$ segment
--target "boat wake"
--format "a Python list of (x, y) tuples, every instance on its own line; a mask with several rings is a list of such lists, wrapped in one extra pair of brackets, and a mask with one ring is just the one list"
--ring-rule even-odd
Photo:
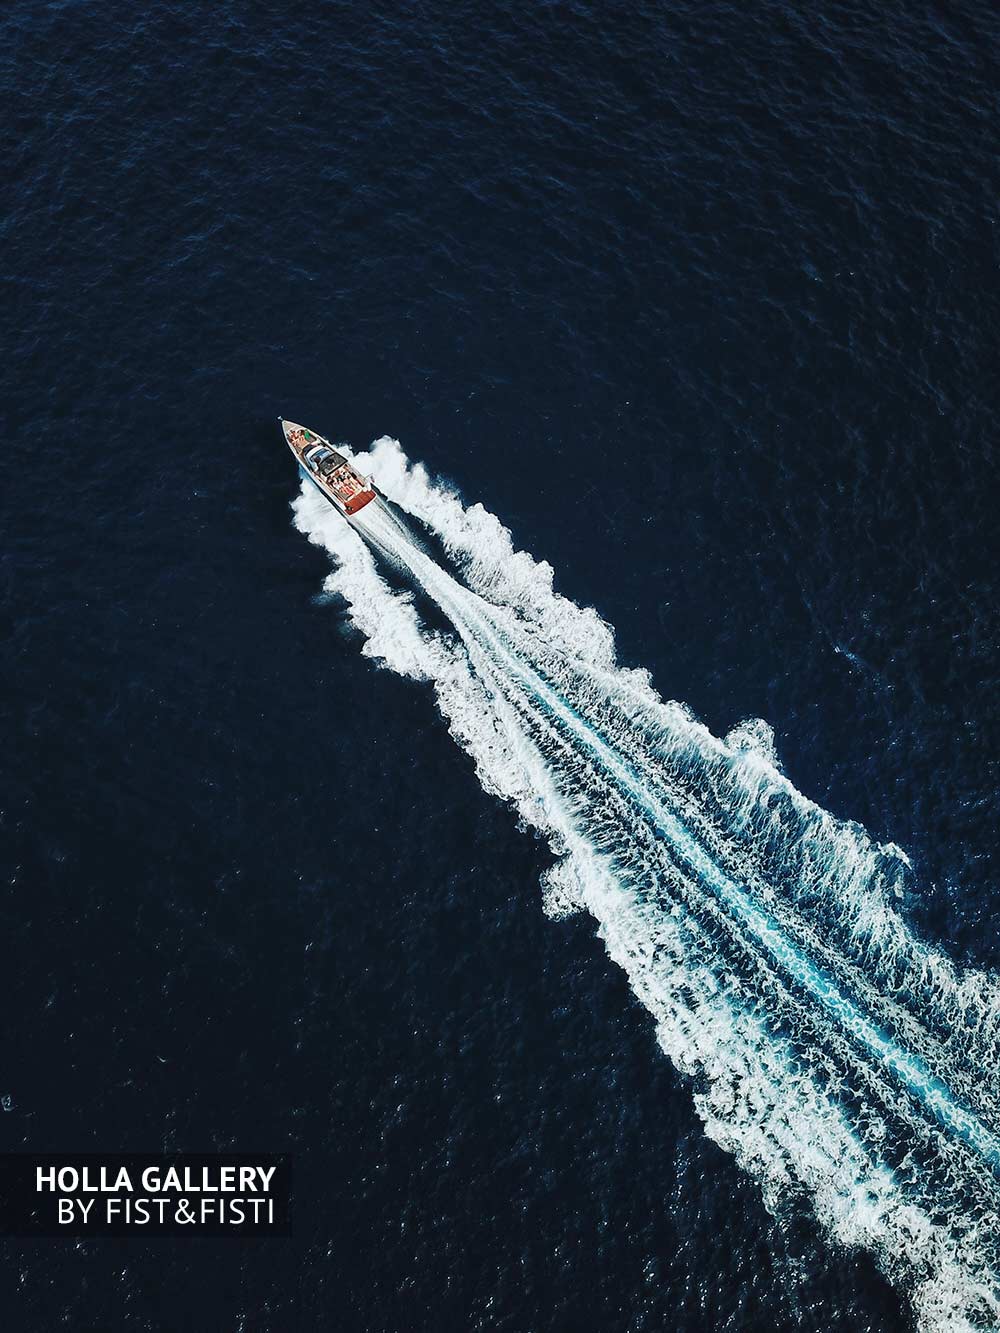
[[(296, 526), (335, 558), (326, 589), (346, 600), (368, 655), (400, 674), (431, 681), (453, 737), (472, 757), (484, 789), (514, 803), (524, 823), (544, 835), (558, 859), (543, 884), (546, 910), (554, 917), (581, 910), (591, 913), (607, 950), (655, 1021), (659, 1045), (692, 1080), (697, 1109), (707, 1131), (757, 1180), (772, 1211), (804, 1196), (834, 1242), (868, 1248), (887, 1275), (908, 1293), (926, 1330), (995, 1329), (1000, 1325), (1000, 985), (992, 975), (961, 971), (910, 931), (898, 906), (909, 865), (898, 847), (876, 845), (859, 826), (838, 821), (804, 797), (779, 770), (768, 725), (755, 718), (718, 740), (680, 704), (661, 700), (645, 673), (617, 665), (612, 633), (596, 614), (553, 592), (551, 567), (513, 549), (508, 531), (480, 505), (468, 507), (409, 463), (394, 440), (382, 439), (355, 461), (392, 503), (372, 502), (348, 524), (306, 483), (293, 507)], [(449, 632), (432, 631), (422, 622), (411, 594), (392, 591), (382, 561), (443, 612)], [(425, 543), (407, 515), (432, 535)]]

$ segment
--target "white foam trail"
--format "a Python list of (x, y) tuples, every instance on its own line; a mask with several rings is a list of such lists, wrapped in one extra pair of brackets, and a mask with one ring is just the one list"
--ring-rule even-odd
[[(295, 522), (337, 560), (326, 589), (345, 598), (369, 654), (402, 674), (430, 679), (454, 737), (473, 757), (484, 788), (514, 802), (524, 821), (544, 834), (560, 858), (545, 887), (547, 909), (555, 915), (582, 908), (592, 913), (605, 944), (656, 1021), (660, 1045), (696, 1082), (696, 1103), (708, 1131), (759, 1180), (771, 1207), (805, 1188), (823, 1225), (841, 1242), (865, 1245), (911, 1296), (926, 1329), (988, 1328), (1000, 1325), (998, 1253), (996, 1022), (1000, 1004), (995, 978), (958, 971), (910, 933), (894, 902), (906, 864), (897, 848), (877, 847), (858, 826), (841, 824), (799, 794), (778, 769), (769, 727), (751, 719), (719, 742), (680, 705), (660, 701), (646, 674), (617, 666), (612, 633), (597, 615), (553, 593), (551, 568), (517, 551), (499, 521), (479, 506), (468, 508), (407, 461), (396, 443), (382, 439), (360, 463), (399, 506), (422, 521), (444, 545), (455, 572), (441, 568), (384, 505), (370, 505), (355, 520), (365, 542), (311, 490), (295, 502)], [(392, 592), (379, 575), (373, 549), (400, 569), (446, 613), (455, 636), (427, 633), (410, 598)]]

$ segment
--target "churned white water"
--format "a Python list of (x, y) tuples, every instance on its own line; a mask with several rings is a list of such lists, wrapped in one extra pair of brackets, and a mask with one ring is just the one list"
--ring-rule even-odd
[[(661, 1049), (691, 1080), (704, 1129), (758, 1181), (770, 1208), (804, 1193), (833, 1241), (868, 1248), (888, 1275), (908, 1292), (927, 1330), (1000, 1327), (1000, 987), (995, 977), (960, 970), (912, 933), (898, 907), (907, 860), (897, 847), (876, 845), (859, 826), (838, 821), (799, 793), (780, 770), (769, 725), (750, 718), (720, 741), (681, 704), (660, 699), (645, 673), (618, 666), (612, 632), (597, 614), (553, 592), (551, 567), (515, 549), (501, 521), (477, 504), (468, 507), (407, 460), (396, 442), (384, 438), (356, 460), (393, 504), (371, 503), (349, 524), (306, 483), (294, 505), (295, 525), (334, 558), (326, 589), (344, 599), (364, 640), (363, 652), (401, 675), (430, 680), (453, 738), (472, 756), (483, 788), (513, 803), (525, 823), (545, 837), (559, 859), (543, 885), (545, 909), (554, 917), (581, 910), (593, 916), (605, 947), (655, 1021)], [(438, 606), (452, 630), (432, 633), (422, 622), (411, 597), (392, 591), (379, 572), (384, 560)], [(447, 559), (433, 559), (407, 514), (433, 532)]]

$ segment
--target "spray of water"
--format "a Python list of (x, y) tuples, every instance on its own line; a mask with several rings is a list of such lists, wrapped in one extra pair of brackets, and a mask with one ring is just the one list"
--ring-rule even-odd
[[(897, 847), (875, 845), (859, 826), (837, 821), (798, 792), (780, 771), (766, 722), (749, 720), (720, 741), (678, 704), (661, 700), (645, 674), (618, 666), (611, 631), (597, 616), (553, 592), (551, 567), (513, 549), (508, 531), (481, 506), (468, 507), (408, 462), (394, 441), (380, 440), (359, 460), (392, 503), (371, 503), (348, 525), (307, 483), (294, 507), (296, 525), (335, 558), (327, 589), (345, 599), (369, 656), (403, 675), (430, 680), (453, 737), (473, 758), (484, 789), (514, 803), (524, 823), (545, 836), (558, 858), (544, 885), (544, 904), (553, 917), (584, 909), (592, 915), (606, 947), (655, 1021), (662, 1050), (693, 1080), (695, 1104), (708, 1132), (757, 1179), (772, 1210), (805, 1197), (834, 1242), (865, 1246), (912, 1298), (922, 1327), (941, 1331), (1000, 1327), (1000, 987), (994, 977), (959, 970), (910, 931), (897, 906), (908, 863)], [(430, 632), (409, 596), (392, 591), (379, 570), (390, 565), (443, 612), (451, 632)], [(431, 532), (445, 557), (435, 559), (407, 515)]]

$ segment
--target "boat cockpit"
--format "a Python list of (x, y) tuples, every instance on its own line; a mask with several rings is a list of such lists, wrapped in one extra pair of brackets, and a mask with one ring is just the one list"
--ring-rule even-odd
[(303, 455), (303, 459), (311, 470), (327, 478), (347, 461), (343, 456), (324, 445), (317, 445), (307, 450)]

